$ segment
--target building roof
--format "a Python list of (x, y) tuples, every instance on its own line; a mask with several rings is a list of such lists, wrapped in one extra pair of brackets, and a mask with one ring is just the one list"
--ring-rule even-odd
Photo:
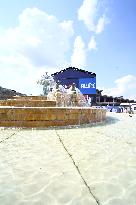
[(51, 75), (54, 76), (55, 76), (62, 73), (66, 71), (72, 70), (75, 71), (79, 71), (85, 73), (89, 75), (96, 76), (96, 74), (92, 72), (90, 72), (80, 69), (73, 67), (69, 67), (67, 68), (62, 70)]

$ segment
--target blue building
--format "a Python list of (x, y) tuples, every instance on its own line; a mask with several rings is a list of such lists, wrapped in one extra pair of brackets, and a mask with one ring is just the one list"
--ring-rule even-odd
[(76, 86), (90, 103), (91, 105), (95, 105), (96, 103), (96, 74), (91, 72), (90, 72), (80, 69), (74, 67), (70, 67), (60, 71), (53, 74), (52, 75), (55, 81), (59, 81), (61, 85), (69, 87), (74, 83), (76, 84)]

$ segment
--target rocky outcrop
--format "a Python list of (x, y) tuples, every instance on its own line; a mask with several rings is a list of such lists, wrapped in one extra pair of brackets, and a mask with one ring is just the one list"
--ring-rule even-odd
[(26, 96), (26, 94), (24, 94), (17, 92), (14, 90), (4, 88), (0, 86), (0, 100), (9, 99), (14, 97), (12, 96)]

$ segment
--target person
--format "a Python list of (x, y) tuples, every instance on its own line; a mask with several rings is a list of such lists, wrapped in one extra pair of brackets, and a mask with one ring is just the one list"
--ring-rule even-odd
[(130, 117), (132, 117), (133, 111), (131, 106), (129, 106), (129, 112), (128, 110), (129, 116)]

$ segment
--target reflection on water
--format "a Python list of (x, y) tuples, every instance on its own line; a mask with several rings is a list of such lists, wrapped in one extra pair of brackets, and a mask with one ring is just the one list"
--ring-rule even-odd
[(106, 121), (98, 124), (71, 127), (56, 128), (42, 130), (38, 129), (0, 129), (0, 185), (0, 204), (5, 205), (17, 204), (26, 205), (41, 205), (48, 204), (53, 205), (57, 204), (80, 205), (93, 205), (97, 204), (93, 197), (92, 197), (72, 162), (72, 161), (60, 142), (56, 133), (58, 133), (66, 148), (73, 158), (83, 177), (92, 191), (92, 192), (99, 200), (100, 204), (105, 205), (132, 205), (136, 204), (136, 130), (135, 126), (136, 122), (136, 114), (129, 118), (129, 115), (125, 113), (120, 114), (114, 113), (108, 113)]

